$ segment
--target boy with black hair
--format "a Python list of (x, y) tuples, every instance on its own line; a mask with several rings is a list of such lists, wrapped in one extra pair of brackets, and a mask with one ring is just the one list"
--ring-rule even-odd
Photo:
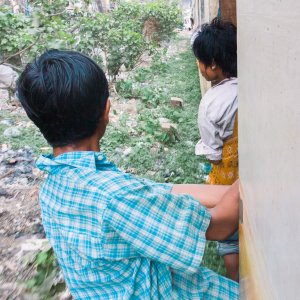
[[(226, 238), (236, 230), (238, 223), (238, 182), (230, 187), (217, 187), (194, 185), (173, 185), (156, 183), (121, 172), (115, 165), (109, 162), (100, 150), (99, 141), (103, 136), (108, 123), (110, 106), (107, 81), (103, 72), (91, 59), (77, 52), (52, 50), (45, 53), (33, 63), (27, 65), (18, 82), (18, 96), (28, 115), (39, 128), (53, 149), (53, 154), (40, 157), (37, 163), (38, 167), (50, 173), (40, 191), (40, 200), (43, 222), (46, 234), (52, 245), (68, 286), (74, 299), (238, 299), (238, 284), (200, 266), (205, 246), (206, 239), (217, 240)], [(208, 210), (203, 205), (214, 208)]]
[[(232, 23), (222, 21), (220, 18), (215, 18), (208, 24), (204, 24), (199, 31), (195, 34), (193, 44), (193, 50), (201, 73), (206, 80), (212, 82), (212, 86), (205, 94), (200, 102), (198, 116), (198, 123), (201, 139), (197, 144), (195, 148), (196, 155), (204, 155), (210, 162), (212, 167), (208, 178), (207, 183), (221, 185), (228, 185), (233, 183), (237, 180), (239, 175), (238, 168), (238, 124), (237, 111), (238, 107), (237, 86), (238, 82), (237, 77), (237, 51), (236, 28)], [(234, 235), (227, 240), (219, 244), (218, 252), (224, 259), (225, 266), (227, 270), (227, 276), (232, 279), (238, 281), (239, 273), (239, 256), (238, 231)]]

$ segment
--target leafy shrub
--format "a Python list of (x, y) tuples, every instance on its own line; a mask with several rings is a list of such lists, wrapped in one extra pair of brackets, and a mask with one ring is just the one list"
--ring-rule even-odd
[(174, 33), (174, 29), (178, 27), (182, 24), (181, 15), (180, 9), (179, 9), (177, 1), (170, 1), (172, 2), (166, 1), (157, 0), (152, 2), (145, 6), (145, 10), (143, 18), (144, 21), (148, 19), (152, 18), (157, 21), (158, 29), (157, 36), (159, 41), (164, 40), (169, 40)]
[(90, 12), (84, 7), (69, 11), (67, 7), (69, 1), (65, 0), (51, 1), (39, 0), (31, 3), (31, 12), (29, 17), (22, 13), (18, 14), (12, 13), (10, 7), (6, 6), (0, 7), (0, 50), (1, 62), (7, 61), (18, 65), (22, 65), (41, 53), (46, 49), (54, 48), (61, 49), (74, 49), (85, 53), (90, 56), (103, 66), (113, 82), (123, 67), (128, 71), (135, 67), (143, 53), (148, 52), (150, 56), (154, 53), (153, 49), (158, 45), (147, 41), (143, 34), (143, 27), (146, 20), (150, 18), (155, 18), (159, 24), (158, 33), (161, 40), (169, 37), (178, 25), (180, 13), (177, 7), (164, 1), (158, 1), (148, 4), (118, 2), (117, 8), (110, 13), (105, 14)]
[(38, 295), (40, 299), (48, 299), (56, 294), (65, 290), (66, 289), (66, 285), (62, 278), (60, 278), (60, 270), (52, 248), (48, 250), (38, 253), (35, 259), (31, 264), (36, 265), (36, 275), (31, 279), (26, 282), (27, 288), (32, 292)]
[(134, 78), (136, 82), (143, 83), (147, 81), (151, 75), (150, 71), (147, 69), (143, 68), (139, 68), (137, 69), (136, 69), (134, 74)]
[(133, 96), (133, 85), (132, 81), (128, 80), (121, 80), (116, 82), (116, 89), (119, 94), (125, 98), (129, 98)]

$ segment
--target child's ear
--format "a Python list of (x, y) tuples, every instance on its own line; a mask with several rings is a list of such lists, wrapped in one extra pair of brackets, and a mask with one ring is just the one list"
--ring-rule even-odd
[(216, 70), (217, 66), (214, 60), (213, 59), (211, 66), (211, 68), (214, 72)]
[(110, 103), (110, 99), (107, 99), (105, 110), (104, 114), (104, 118), (106, 122), (107, 125), (109, 122), (109, 116), (111, 104)]

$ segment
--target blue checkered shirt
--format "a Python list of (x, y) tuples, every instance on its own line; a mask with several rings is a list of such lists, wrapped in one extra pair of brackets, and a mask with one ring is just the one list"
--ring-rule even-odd
[(40, 200), (43, 222), (46, 234), (52, 245), (70, 291), (75, 299), (101, 299), (105, 300), (122, 299), (238, 299), (238, 284), (200, 266), (206, 242), (205, 233), (210, 221), (210, 215), (201, 204), (189, 195), (175, 195), (171, 193), (172, 185), (156, 183), (127, 174), (117, 169), (115, 165), (108, 161), (102, 152), (69, 152), (56, 157), (51, 155), (41, 156), (37, 162), (39, 168), (49, 173), (40, 191)]

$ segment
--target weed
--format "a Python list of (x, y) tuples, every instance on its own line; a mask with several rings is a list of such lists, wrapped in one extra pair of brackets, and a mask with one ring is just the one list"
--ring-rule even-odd
[(38, 295), (39, 299), (50, 299), (56, 294), (65, 290), (66, 284), (61, 280), (55, 280), (55, 278), (59, 278), (59, 273), (60, 271), (56, 260), (54, 254), (52, 247), (50, 250), (38, 253), (35, 259), (30, 265), (34, 264), (36, 267), (36, 275), (31, 279), (26, 282), (27, 288), (32, 292)]
[(133, 76), (135, 81), (141, 83), (143, 83), (150, 79), (150, 76), (148, 75), (152, 75), (151, 74), (150, 70), (143, 68), (138, 68), (135, 72)]
[(125, 98), (129, 98), (132, 97), (133, 91), (133, 85), (132, 81), (128, 80), (121, 80), (116, 82), (116, 89), (118, 93), (119, 94)]

